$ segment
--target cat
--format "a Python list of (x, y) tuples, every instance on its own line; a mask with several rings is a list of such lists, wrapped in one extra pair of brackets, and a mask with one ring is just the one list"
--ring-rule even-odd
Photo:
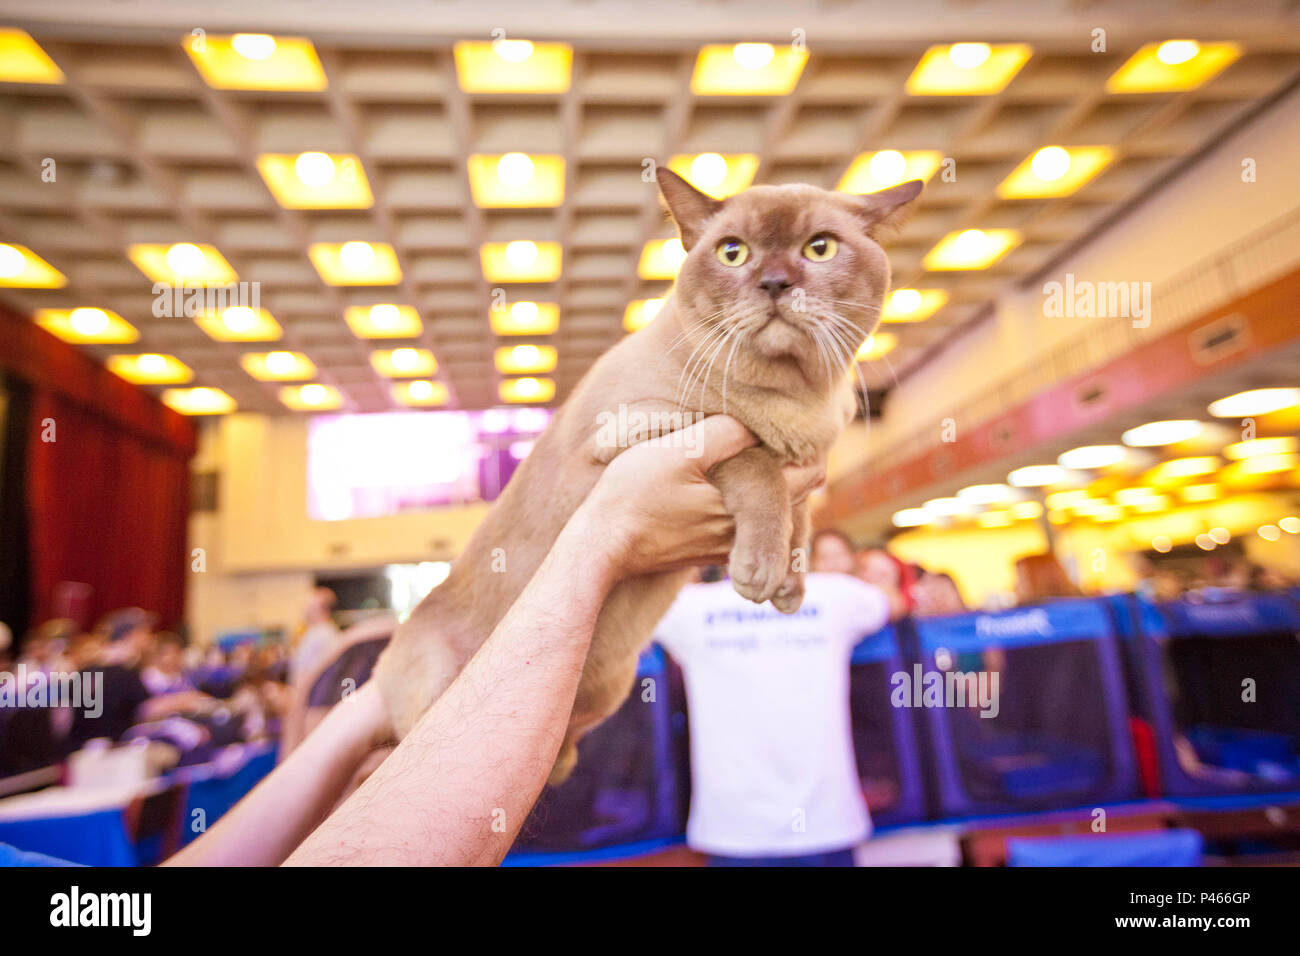
[[(708, 472), (736, 526), (728, 570), (735, 590), (757, 604), (770, 600), (782, 613), (794, 613), (802, 602), (804, 569), (791, 555), (807, 555), (809, 529), (807, 502), (792, 507), (781, 472), (782, 464), (820, 462), (857, 410), (850, 381), (857, 349), (875, 327), (891, 273), (877, 237), (901, 219), (924, 185), (916, 180), (860, 197), (804, 185), (755, 186), (722, 201), (707, 195), (668, 169), (657, 172), (658, 187), (687, 252), (674, 285), (651, 322), (606, 352), (580, 381), (457, 558), (447, 579), (427, 596), (398, 630), (375, 669), (397, 736), (404, 736), (491, 633), (537, 569), (564, 525), (595, 484), (604, 466), (623, 449), (602, 428), (616, 415), (730, 414), (761, 441)], [(564, 781), (577, 761), (577, 740), (619, 708), (634, 683), (638, 655), (689, 575), (689, 568), (635, 577), (616, 585), (599, 614), (568, 729), (549, 781)]]

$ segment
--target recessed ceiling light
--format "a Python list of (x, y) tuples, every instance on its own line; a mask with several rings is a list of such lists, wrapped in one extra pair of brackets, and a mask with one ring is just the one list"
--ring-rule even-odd
[(422, 323), (416, 310), (411, 306), (381, 303), (369, 306), (350, 306), (345, 309), (344, 318), (354, 334), (361, 338), (412, 338), (422, 333)]
[(541, 346), (529, 344), (514, 346), (508, 346), (497, 348), (494, 355), (496, 369), (502, 374), (525, 375), (552, 371), (557, 366), (557, 350), (550, 345)]
[(141, 243), (129, 245), (127, 251), (128, 257), (151, 281), (175, 286), (188, 285), (212, 286), (227, 285), (238, 281), (238, 275), (217, 249), (209, 244), (183, 242), (172, 244)]
[(27, 247), (16, 244), (0, 244), (0, 287), (17, 288), (62, 288), (68, 283), (64, 275)]
[(1014, 487), (1043, 487), (1061, 482), (1067, 475), (1066, 470), (1058, 465), (1033, 465), (1017, 469), (1008, 474), (1007, 482)]
[(664, 280), (675, 278), (687, 254), (679, 238), (675, 238), (648, 241), (643, 249), (638, 265), (638, 276), (643, 279)]
[(375, 350), (370, 356), (372, 367), (380, 374), (387, 377), (399, 378), (433, 376), (437, 371), (438, 366), (435, 356), (429, 349), (405, 347), (391, 350)]
[(60, 84), (64, 82), (64, 74), (29, 34), (22, 30), (11, 28), (0, 28), (0, 82), (39, 84)]
[(1234, 42), (1199, 43), (1192, 40), (1172, 40), (1161, 43), (1149, 43), (1143, 46), (1107, 80), (1106, 89), (1108, 93), (1143, 93), (1185, 91), (1197, 88), (1219, 74), (1241, 56), (1241, 48)]
[(554, 397), (556, 389), (554, 381), (549, 378), (525, 377), (504, 380), (500, 383), (499, 394), (502, 400), (509, 403), (543, 403), (549, 401)]
[(565, 186), (565, 162), (562, 156), (513, 152), (504, 154), (474, 154), (468, 157), (467, 166), (472, 198), (475, 204), (481, 208), (535, 208), (560, 206), (563, 202)]
[(510, 93), (523, 94), (562, 93), (568, 90), (571, 81), (572, 49), (568, 44), (501, 38), (491, 42), (465, 41), (456, 43), (453, 51), (459, 85), (464, 92), (476, 94)]
[(1228, 445), (1223, 452), (1226, 457), (1233, 460), (1241, 460), (1262, 455), (1274, 455), (1293, 454), (1300, 450), (1300, 440), (1292, 436), (1282, 436), (1278, 437), (1260, 438), (1238, 442)]
[(445, 383), (437, 381), (422, 380), (407, 382), (399, 382), (392, 385), (390, 391), (395, 401), (403, 405), (428, 407), (445, 405), (449, 399), (449, 391)]
[(1214, 402), (1207, 409), (1212, 416), (1223, 418), (1242, 418), (1263, 415), (1300, 406), (1300, 388), (1285, 387), (1255, 389), (1237, 393)]
[(933, 271), (975, 270), (987, 268), (996, 263), (1020, 242), (1020, 234), (1014, 229), (967, 229), (947, 235), (927, 253), (923, 261), (924, 268)]
[(482, 266), (485, 278), (490, 282), (552, 282), (559, 278), (562, 270), (562, 251), (559, 243), (550, 241), (514, 240), (510, 242), (490, 242), (483, 245), (480, 251)]
[(1106, 146), (1074, 146), (1070, 147), (1048, 146), (1039, 150), (1023, 161), (997, 187), (997, 196), (1007, 199), (1060, 197), (1072, 194), (1094, 178), (1113, 160), (1115, 153), (1113, 148)]
[(931, 316), (948, 301), (949, 295), (944, 289), (924, 289), (902, 288), (891, 292), (882, 309), (881, 321), (887, 323), (897, 323), (920, 322)]
[(179, 413), (189, 415), (225, 414), (235, 410), (236, 404), (232, 398), (221, 389), (200, 386), (192, 388), (170, 388), (163, 391), (161, 398), (162, 402)]
[(352, 241), (345, 243), (312, 243), (308, 248), (309, 257), (324, 281), (331, 285), (361, 286), (395, 285), (401, 281), (402, 273), (393, 247), (387, 243), (373, 243), (362, 241)]
[(725, 199), (751, 186), (759, 165), (757, 154), (740, 153), (675, 154), (669, 161), (669, 168), (685, 178), (699, 189), (718, 199)]
[(906, 508), (895, 512), (892, 517), (892, 522), (896, 527), (905, 528), (924, 526), (932, 522), (933, 518), (924, 508)]
[(342, 394), (333, 386), (317, 383), (308, 383), (303, 385), (284, 386), (279, 391), (279, 400), (291, 410), (315, 412), (333, 410), (343, 406)]
[(119, 377), (134, 384), (182, 384), (192, 380), (193, 372), (191, 368), (173, 356), (154, 353), (145, 353), (138, 355), (114, 355), (109, 357), (105, 364), (108, 369)]
[(559, 323), (559, 307), (554, 303), (542, 303), (530, 301), (518, 301), (506, 307), (494, 308), (490, 311), (490, 323), (493, 331), (497, 336), (528, 335), (540, 336), (552, 334), (557, 331)]
[(698, 96), (719, 95), (787, 95), (795, 89), (808, 57), (807, 51), (790, 44), (777, 47), (767, 44), (743, 43), (739, 44), (713, 44), (702, 47), (698, 54), (691, 82), (691, 93)]
[(256, 166), (277, 203), (286, 209), (364, 209), (373, 206), (373, 195), (359, 157), (351, 154), (330, 154), (310, 150), (300, 154), (262, 154), (257, 157)]
[(252, 377), (261, 381), (274, 381), (297, 380), (310, 378), (317, 373), (314, 364), (302, 352), (276, 351), (268, 353), (246, 353), (240, 356), (240, 364)]
[(275, 37), (265, 34), (244, 34), (224, 35), (209, 34), (201, 38), (188, 36), (182, 44), (206, 83), (216, 89), (285, 91), (324, 91), (329, 84), (312, 42), (306, 38), (285, 36)]
[(1121, 437), (1123, 444), (1132, 447), (1151, 447), (1175, 444), (1195, 437), (1200, 434), (1204, 426), (1197, 420), (1166, 420), (1152, 422), (1126, 430)]
[(1123, 445), (1093, 445), (1075, 448), (1061, 454), (1058, 458), (1058, 463), (1062, 468), (1074, 470), (1094, 470), (1109, 467), (1123, 461), (1128, 453)]
[(664, 303), (665, 298), (651, 298), (640, 300), (634, 300), (628, 304), (624, 312), (623, 326), (626, 332), (635, 332), (647, 325), (655, 318)]
[(282, 333), (280, 326), (266, 309), (244, 306), (232, 306), (220, 311), (205, 311), (195, 317), (196, 324), (211, 338), (218, 341), (250, 342), (279, 340)]
[(76, 344), (126, 344), (134, 342), (140, 337), (138, 331), (114, 312), (94, 307), (82, 307), (74, 309), (37, 309), (33, 319), (39, 326), (64, 341)]
[(991, 44), (964, 42), (950, 45), (937, 45), (929, 48), (907, 80), (906, 89), (910, 95), (987, 95), (1002, 92), (1032, 55), (1032, 48), (1023, 44)]
[(1016, 495), (1014, 489), (1004, 484), (979, 484), (965, 487), (956, 492), (958, 498), (972, 503), (981, 505), (1005, 503)]
[(855, 354), (855, 361), (860, 362), (873, 361), (883, 357), (894, 349), (898, 343), (898, 336), (888, 332), (876, 332), (865, 339)]
[(870, 153), (863, 153), (855, 157), (836, 187), (837, 191), (853, 194), (865, 194), (893, 186), (908, 180), (928, 181), (943, 163), (942, 154), (936, 150), (905, 150), (886, 149)]

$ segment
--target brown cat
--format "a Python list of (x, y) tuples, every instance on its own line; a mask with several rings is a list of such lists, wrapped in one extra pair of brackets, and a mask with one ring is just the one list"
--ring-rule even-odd
[[(575, 389), (455, 562), (447, 580), (428, 595), (399, 630), (375, 669), (398, 735), (405, 735), (427, 706), (442, 693), (512, 605), (606, 464), (627, 445), (651, 436), (637, 426), (653, 416), (666, 423), (683, 412), (733, 415), (762, 442), (715, 466), (710, 474), (737, 526), (728, 571), (740, 595), (792, 614), (803, 600), (803, 568), (810, 530), (806, 503), (792, 508), (781, 471), (782, 464), (822, 461), (855, 410), (849, 380), (856, 350), (875, 326), (889, 281), (889, 266), (876, 238), (922, 190), (917, 180), (862, 197), (829, 192), (807, 185), (757, 186), (721, 202), (702, 193), (671, 171), (658, 171), (659, 186), (688, 254), (655, 320), (602, 355)], [(615, 711), (633, 686), (637, 656), (684, 582), (685, 571), (672, 571), (625, 580), (614, 588), (599, 616), (565, 739), (550, 780), (563, 781), (576, 762), (576, 740)]]

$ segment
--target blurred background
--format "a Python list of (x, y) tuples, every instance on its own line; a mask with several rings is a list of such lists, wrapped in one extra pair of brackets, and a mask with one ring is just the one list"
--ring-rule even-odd
[[(887, 592), (893, 621), (855, 650), (852, 693), (857, 764), (878, 831), (879, 861), (1004, 863), (1022, 838), (1087, 830), (1095, 806), (1119, 806), (1129, 829), (1196, 833), (1196, 861), (1300, 860), (1300, 724), (1300, 169), (1300, 23), (1288, 2), (625, 2), (187, 2), (0, 1), (0, 623), (0, 671), (123, 668), (123, 718), (103, 735), (61, 710), (0, 709), (0, 839), (87, 862), (154, 862), (195, 834), (177, 821), (228, 808), (326, 710), (341, 676), (363, 681), (393, 626), (438, 582), (556, 409), (599, 354), (653, 318), (684, 253), (661, 209), (652, 173), (664, 163), (720, 198), (757, 183), (803, 182), (860, 194), (919, 177), (928, 186), (889, 252), (895, 280), (879, 328), (858, 353), (859, 416), (833, 451), (828, 487), (815, 500), (816, 527), (841, 531), (853, 574)], [(547, 794), (515, 857), (522, 862), (624, 859), (698, 863), (681, 842), (690, 790), (689, 717), (677, 664), (656, 646), (641, 665), (669, 689), (653, 708), (634, 700), (586, 744), (575, 781)], [(961, 711), (923, 712), (888, 706), (889, 676), (916, 663), (949, 671), (964, 653), (1005, 677), (997, 739)], [(1241, 679), (1258, 680), (1268, 706), (1242, 707)]]

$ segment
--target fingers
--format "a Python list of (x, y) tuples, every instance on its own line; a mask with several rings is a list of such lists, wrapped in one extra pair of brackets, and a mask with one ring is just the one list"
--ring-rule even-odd
[(816, 463), (804, 466), (788, 465), (783, 468), (783, 473), (789, 490), (791, 501), (796, 504), (802, 501), (813, 491), (824, 483), (826, 478), (826, 469), (824, 463)]
[(684, 430), (685, 447), (699, 450), (699, 455), (695, 460), (701, 472), (706, 472), (719, 462), (732, 457), (746, 448), (757, 444), (759, 440), (738, 421), (730, 416), (718, 414), (710, 416)]

